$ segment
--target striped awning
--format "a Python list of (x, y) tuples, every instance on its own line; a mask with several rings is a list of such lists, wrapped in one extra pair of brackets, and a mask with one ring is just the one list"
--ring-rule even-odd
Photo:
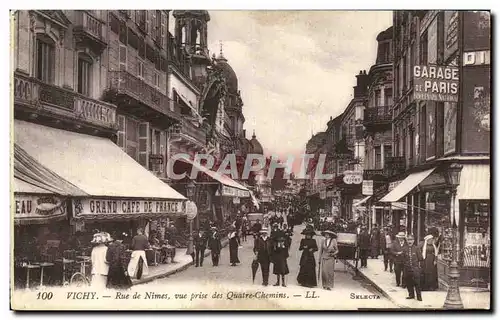
[(457, 189), (457, 198), (460, 200), (490, 200), (490, 186), (491, 182), (490, 169), (490, 164), (464, 164), (461, 172), (460, 179), (460, 183)]

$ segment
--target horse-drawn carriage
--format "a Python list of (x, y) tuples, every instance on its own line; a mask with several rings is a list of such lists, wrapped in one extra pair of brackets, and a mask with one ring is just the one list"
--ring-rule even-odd
[(357, 233), (338, 232), (337, 235), (337, 243), (339, 251), (337, 258), (341, 260), (353, 260), (353, 261), (357, 259)]

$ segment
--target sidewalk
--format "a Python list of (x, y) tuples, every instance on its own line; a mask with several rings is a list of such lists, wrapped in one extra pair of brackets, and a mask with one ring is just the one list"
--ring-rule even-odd
[[(186, 254), (186, 248), (177, 248), (176, 253), (175, 259), (176, 263), (160, 264), (157, 266), (149, 266), (149, 274), (143, 277), (139, 280), (135, 279), (132, 280), (133, 285), (136, 285), (150, 282), (155, 280), (161, 278), (167, 277), (178, 272), (180, 272), (190, 267), (194, 262), (191, 256)], [(223, 248), (228, 245), (228, 240), (222, 240), (222, 246)], [(205, 257), (210, 256), (210, 250), (205, 250)]]
[[(415, 299), (407, 300), (408, 290), (396, 286), (394, 272), (384, 271), (383, 259), (380, 256), (379, 259), (368, 259), (368, 268), (358, 269), (360, 276), (369, 282), (387, 298), (397, 305), (402, 308), (431, 309), (442, 309), (447, 293), (446, 291), (426, 291), (422, 292), (423, 301), (419, 301)], [(462, 300), (465, 309), (489, 309), (491, 305), (490, 302), (490, 291), (476, 290), (472, 288), (462, 288), (461, 286), (460, 291)], [(354, 269), (354, 261), (346, 261), (347, 264)]]

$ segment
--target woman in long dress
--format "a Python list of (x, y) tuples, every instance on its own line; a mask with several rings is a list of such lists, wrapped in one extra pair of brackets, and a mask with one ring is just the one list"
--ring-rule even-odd
[(109, 266), (106, 262), (106, 256), (108, 248), (107, 248), (106, 244), (112, 240), (109, 234), (104, 232), (94, 234), (92, 241), (90, 242), (95, 245), (91, 252), (91, 273), (92, 277), (91, 282), (91, 286), (98, 289), (105, 289), (107, 284), (107, 279), (109, 268)]
[(436, 244), (435, 238), (431, 235), (429, 235), (424, 238), (424, 241), (421, 247), (422, 251), (422, 255), (424, 259), (423, 263), (423, 267), (422, 282), (421, 287), (422, 291), (436, 291), (438, 288), (437, 258), (439, 248)]
[(123, 243), (123, 239), (127, 235), (118, 233), (114, 237), (115, 241), (109, 245), (108, 250), (106, 256), (106, 260), (109, 265), (109, 269), (107, 283), (107, 288), (122, 289), (127, 289), (131, 287), (132, 283), (130, 278), (127, 272), (127, 268), (128, 264), (126, 254), (126, 247)]
[(297, 277), (298, 284), (302, 286), (311, 288), (317, 286), (316, 269), (316, 262), (314, 254), (318, 249), (316, 241), (312, 238), (315, 234), (314, 230), (310, 227), (305, 229), (302, 233), (306, 237), (301, 240), (299, 248), (302, 252), (300, 262), (300, 266), (299, 273)]
[(277, 277), (277, 281), (274, 286), (280, 286), (280, 277), (281, 279), (281, 283), (283, 287), (286, 287), (285, 277), (289, 272), (288, 263), (287, 265), (287, 260), (289, 256), (288, 249), (286, 245), (286, 240), (284, 237), (280, 237), (275, 240), (271, 256), (271, 260), (273, 263), (273, 272)]
[(327, 290), (331, 290), (334, 285), (334, 272), (336, 256), (339, 252), (337, 242), (336, 240), (337, 236), (332, 230), (327, 230), (323, 232), (326, 239), (322, 242), (319, 253), (319, 260), (321, 273), (322, 283), (322, 287)]
[(230, 260), (231, 266), (236, 266), (237, 263), (240, 263), (238, 256), (238, 248), (240, 244), (239, 243), (236, 230), (234, 227), (229, 230), (231, 230), (228, 237), (229, 239), (229, 246)]

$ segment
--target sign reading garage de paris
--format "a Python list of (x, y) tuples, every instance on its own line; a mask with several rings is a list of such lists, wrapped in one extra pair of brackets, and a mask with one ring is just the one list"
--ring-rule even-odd
[(438, 66), (416, 65), (413, 69), (414, 91), (415, 100), (447, 102), (458, 102), (459, 74), (459, 70), (457, 67), (445, 66)]

